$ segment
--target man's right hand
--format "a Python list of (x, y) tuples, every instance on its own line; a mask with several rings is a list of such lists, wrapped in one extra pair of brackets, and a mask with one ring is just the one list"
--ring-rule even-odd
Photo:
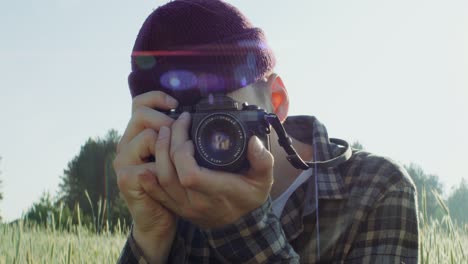
[(174, 120), (161, 112), (154, 110), (154, 108), (166, 110), (177, 107), (177, 101), (168, 95), (158, 91), (153, 91), (134, 97), (132, 104), (132, 116), (122, 137), (117, 147), (117, 154), (113, 164), (116, 172), (119, 189), (128, 206), (133, 219), (133, 237), (145, 256), (150, 262), (158, 263), (165, 262), (170, 251), (175, 234), (176, 222), (175, 215), (152, 198), (146, 193), (157, 191), (163, 192), (155, 176), (159, 173), (167, 173), (167, 165), (159, 169), (155, 162), (148, 161), (151, 156), (155, 156), (155, 150), (159, 131), (161, 127), (169, 127)]

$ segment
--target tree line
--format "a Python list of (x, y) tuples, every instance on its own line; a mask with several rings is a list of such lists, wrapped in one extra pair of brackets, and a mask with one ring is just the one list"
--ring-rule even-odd
[(58, 189), (58, 193), (54, 196), (48, 193), (44, 193), (38, 202), (34, 203), (23, 217), (29, 221), (44, 225), (54, 222), (55, 225), (64, 226), (82, 225), (99, 233), (105, 228), (128, 228), (131, 223), (131, 216), (118, 191), (116, 175), (112, 165), (115, 156), (116, 148), (120, 138), (116, 130), (110, 130), (104, 138), (88, 139), (81, 148), (79, 153), (69, 162), (63, 172)]
[[(125, 203), (119, 194), (116, 177), (112, 164), (120, 137), (117, 131), (111, 129), (104, 138), (88, 139), (81, 148), (79, 153), (69, 162), (63, 172), (57, 195), (53, 195), (46, 193), (25, 213), (24, 218), (42, 225), (53, 223), (60, 225), (73, 225), (78, 224), (86, 226), (99, 233), (103, 228), (128, 227), (132, 220)], [(453, 189), (447, 199), (442, 199), (443, 186), (437, 175), (427, 173), (418, 165), (412, 163), (404, 167), (415, 183), (418, 193), (418, 206), (422, 215), (425, 219), (440, 220), (447, 213), (443, 211), (448, 210), (452, 219), (461, 224), (468, 224), (468, 184), (464, 178), (458, 187)], [(359, 142), (354, 142), (353, 149), (364, 149)], [(0, 188), (0, 201), (4, 198)]]

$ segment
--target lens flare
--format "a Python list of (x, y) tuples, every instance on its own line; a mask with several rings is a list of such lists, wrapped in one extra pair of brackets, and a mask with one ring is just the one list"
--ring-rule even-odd
[(181, 70), (177, 70), (175, 71), (171, 71), (167, 72), (160, 77), (160, 84), (163, 86), (172, 90), (183, 90), (190, 89), (196, 86), (198, 82), (197, 77), (195, 74), (189, 71)]
[(169, 81), (170, 85), (174, 88), (178, 88), (179, 87), (181, 83), (179, 79), (176, 77), (171, 77)]
[(198, 77), (198, 87), (200, 90), (202, 94), (207, 95), (210, 93), (215, 92), (221, 92), (223, 91), (225, 86), (224, 79), (221, 77), (214, 74), (213, 74), (203, 73), (205, 74), (200, 74)]
[(212, 105), (214, 104), (214, 95), (211, 93), (210, 92), (208, 99), (209, 104)]
[(255, 53), (249, 52), (246, 59), (248, 68), (251, 69), (255, 69), (256, 67), (256, 58), (254, 54)]
[(254, 76), (255, 70), (256, 69), (251, 69), (246, 65), (241, 65), (235, 69), (234, 76), (236, 82), (242, 87), (246, 86), (248, 84), (248, 80), (252, 78)]
[(139, 68), (143, 70), (147, 70), (153, 68), (156, 64), (156, 60), (154, 56), (137, 56), (139, 57), (135, 57), (135, 63)]

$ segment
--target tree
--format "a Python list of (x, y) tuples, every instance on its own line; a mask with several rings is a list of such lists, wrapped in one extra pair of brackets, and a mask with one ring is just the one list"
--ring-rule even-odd
[(54, 220), (57, 210), (55, 204), (50, 194), (45, 192), (44, 192), (40, 198), (38, 202), (34, 203), (30, 209), (26, 212), (25, 219), (32, 222), (43, 225), (51, 224), (53, 218)]
[(468, 185), (467, 181), (463, 178), (458, 188), (454, 189), (447, 201), (450, 212), (452, 219), (461, 224), (468, 224)]
[(93, 221), (97, 221), (98, 214), (104, 217), (111, 225), (117, 223), (118, 218), (124, 217), (128, 224), (131, 220), (130, 215), (122, 200), (119, 197), (119, 192), (115, 173), (112, 166), (112, 162), (114, 158), (119, 138), (117, 131), (111, 129), (104, 139), (99, 138), (95, 139), (88, 139), (85, 144), (81, 147), (80, 153), (69, 162), (62, 177), (62, 181), (59, 186), (59, 190), (60, 201), (64, 202), (68, 208), (74, 208), (78, 204), (85, 215), (92, 217)]
[(351, 148), (358, 150), (364, 150), (364, 148), (362, 144), (358, 141), (356, 141), (352, 143)]
[[(426, 174), (421, 167), (413, 163), (412, 162), (409, 166), (404, 166), (407, 171), (415, 183), (418, 195), (418, 207), (421, 212), (425, 212), (427, 219), (425, 220), (436, 219), (441, 219), (444, 214), (443, 210), (436, 197), (433, 192), (441, 194), (442, 192), (443, 186), (439, 179), (437, 175), (430, 174)], [(425, 193), (425, 202), (424, 204), (423, 190)]]

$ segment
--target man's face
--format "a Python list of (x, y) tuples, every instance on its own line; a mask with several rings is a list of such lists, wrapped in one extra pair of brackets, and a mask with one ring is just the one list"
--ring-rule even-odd
[(268, 94), (268, 90), (264, 82), (259, 82), (252, 84), (240, 89), (234, 91), (227, 94), (226, 95), (234, 100), (242, 103), (247, 101), (251, 105), (256, 105), (264, 109), (268, 112), (272, 112), (272, 107), (270, 99), (270, 95)]

